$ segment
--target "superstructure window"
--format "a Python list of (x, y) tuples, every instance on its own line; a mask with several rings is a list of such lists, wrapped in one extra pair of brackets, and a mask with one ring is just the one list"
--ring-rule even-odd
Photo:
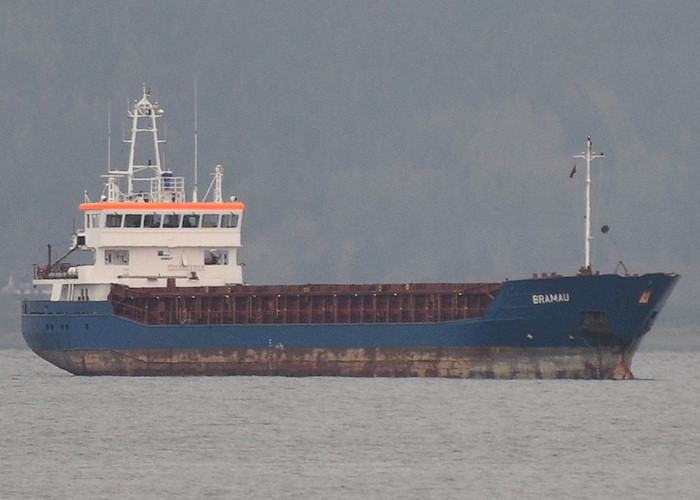
[(223, 214), (221, 217), (221, 228), (233, 228), (237, 227), (238, 221), (238, 214), (232, 213), (227, 214)]
[(105, 250), (105, 265), (129, 265), (129, 250)]
[(213, 250), (204, 250), (204, 265), (228, 265), (229, 257), (228, 250), (211, 249)]
[(201, 228), (213, 228), (218, 227), (219, 219), (219, 214), (202, 214), (202, 223)]
[(105, 221), (105, 227), (110, 228), (116, 228), (121, 227), (122, 215), (123, 214), (118, 214), (114, 213), (116, 214), (106, 214)]
[(180, 214), (165, 214), (163, 217), (163, 221), (162, 228), (178, 228), (180, 225)]
[(185, 228), (194, 228), (198, 227), (199, 223), (199, 215), (197, 214), (184, 214), (182, 220), (182, 227)]
[(143, 227), (148, 228), (156, 228), (160, 227), (162, 218), (161, 214), (144, 214)]
[(141, 227), (142, 215), (140, 214), (126, 214), (124, 218), (124, 228), (136, 228)]

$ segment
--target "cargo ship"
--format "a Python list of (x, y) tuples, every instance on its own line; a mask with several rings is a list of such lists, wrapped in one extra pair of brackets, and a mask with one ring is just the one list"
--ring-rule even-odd
[(222, 195), (223, 167), (216, 166), (208, 191), (200, 202), (195, 188), (188, 202), (183, 179), (162, 165), (158, 123), (164, 112), (146, 87), (127, 112), (130, 123), (129, 158), (124, 170), (108, 168), (104, 192), (98, 202), (86, 198), (80, 206), (84, 227), (74, 232), (68, 254), (53, 260), (50, 245), (48, 263), (34, 266), (34, 286), (47, 289), (47, 295), (22, 302), (22, 333), (28, 345), (38, 356), (75, 375), (235, 375), (396, 377), (632, 379), (631, 358), (649, 331), (680, 276), (672, 272), (637, 275), (601, 274), (591, 271), (590, 258), (590, 162), (600, 156), (592, 151), (590, 137), (581, 156), (587, 164), (585, 265), (574, 275), (538, 274), (525, 279), (470, 283), (399, 283), (260, 285), (245, 284), (238, 256), (245, 203)]

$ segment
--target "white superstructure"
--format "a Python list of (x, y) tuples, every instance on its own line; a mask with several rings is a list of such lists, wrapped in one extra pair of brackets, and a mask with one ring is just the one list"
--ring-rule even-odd
[(77, 230), (69, 253), (57, 262), (36, 267), (34, 284), (51, 286), (51, 300), (78, 301), (107, 299), (112, 282), (137, 287), (163, 287), (173, 278), (177, 286), (210, 286), (242, 283), (242, 268), (237, 261), (237, 250), (241, 245), (240, 231), (244, 204), (234, 199), (222, 201), (222, 168), (217, 166), (214, 173), (212, 201), (185, 201), (184, 177), (176, 177), (162, 168), (160, 146), (164, 141), (158, 137), (157, 121), (164, 113), (157, 103), (151, 101), (150, 92), (144, 86), (143, 95), (128, 112), (131, 123), (130, 139), (124, 140), (130, 147), (127, 170), (110, 170), (106, 176), (105, 192), (99, 202), (86, 201), (79, 206), (84, 215), (84, 229)]

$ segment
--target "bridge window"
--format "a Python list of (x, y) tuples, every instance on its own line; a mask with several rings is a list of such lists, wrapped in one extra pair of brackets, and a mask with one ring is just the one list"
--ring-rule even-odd
[(183, 216), (182, 223), (182, 227), (185, 228), (194, 228), (198, 227), (199, 223), (199, 215), (197, 214), (186, 214)]
[(88, 213), (90, 214), (86, 214), (86, 227), (89, 228), (98, 228), (100, 227), (99, 223), (100, 215), (96, 213)]
[(118, 214), (114, 213), (116, 214), (106, 214), (105, 223), (105, 227), (110, 228), (116, 228), (121, 227), (122, 214)]
[(202, 217), (202, 226), (200, 227), (207, 228), (213, 228), (218, 227), (219, 218), (219, 214), (203, 214)]
[(136, 228), (141, 227), (142, 214), (126, 214), (124, 218), (124, 228)]
[(227, 214), (223, 214), (221, 218), (221, 228), (233, 228), (237, 227), (238, 221), (238, 214), (232, 213)]
[(144, 216), (143, 227), (148, 228), (156, 228), (160, 227), (162, 218), (161, 214), (152, 213), (154, 214), (145, 214)]
[(165, 214), (163, 217), (163, 221), (162, 228), (178, 228), (180, 225), (180, 214)]

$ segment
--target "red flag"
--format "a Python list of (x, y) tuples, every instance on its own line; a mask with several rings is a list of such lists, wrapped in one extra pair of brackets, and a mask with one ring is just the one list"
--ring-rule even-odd
[(572, 170), (570, 173), (569, 177), (572, 178), (576, 172), (576, 165), (575, 162)]

